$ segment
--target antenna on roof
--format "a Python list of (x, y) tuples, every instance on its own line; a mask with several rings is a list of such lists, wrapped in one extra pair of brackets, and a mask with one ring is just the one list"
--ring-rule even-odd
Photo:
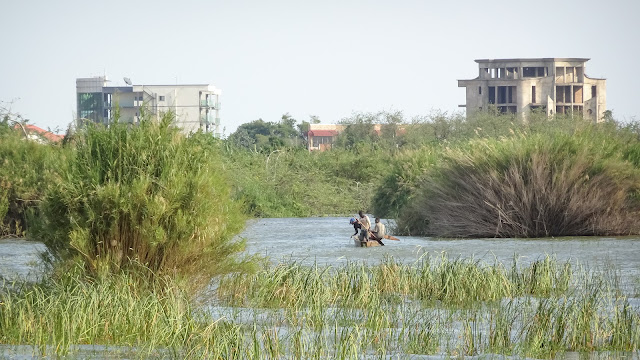
[(132, 83), (130, 79), (126, 77), (123, 78), (123, 79), (126, 84), (128, 85), (132, 85)]

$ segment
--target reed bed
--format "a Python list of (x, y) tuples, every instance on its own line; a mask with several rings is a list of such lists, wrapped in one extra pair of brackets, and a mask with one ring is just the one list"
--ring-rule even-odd
[(415, 355), (466, 356), (491, 353), (551, 359), (566, 351), (637, 352), (640, 344), (640, 314), (619, 291), (604, 272), (591, 271), (546, 257), (528, 264), (501, 265), (438, 256), (424, 258), (413, 264), (402, 264), (389, 258), (377, 265), (349, 264), (340, 267), (306, 266), (291, 262), (268, 267), (258, 273), (228, 275), (219, 281), (215, 296), (202, 304), (195, 303), (180, 281), (167, 277), (157, 277), (153, 283), (141, 282), (140, 277), (122, 274), (95, 278), (75, 275), (34, 285), (23, 285), (0, 294), (0, 343), (13, 345), (32, 344), (34, 353), (41, 356), (73, 354), (81, 344), (94, 344), (130, 348), (133, 357), (256, 359), (290, 358), (301, 359), (345, 359), (401, 357)]
[(428, 254), (414, 264), (405, 264), (388, 257), (378, 265), (372, 266), (350, 262), (342, 267), (308, 267), (295, 263), (282, 263), (253, 275), (233, 274), (222, 278), (217, 293), (223, 301), (236, 306), (267, 307), (298, 307), (312, 306), (316, 303), (333, 304), (343, 307), (369, 308), (372, 302), (381, 301), (396, 303), (409, 299), (423, 302), (427, 304), (442, 303), (455, 306), (467, 305), (527, 295), (540, 296), (560, 295), (567, 292), (572, 278), (571, 263), (560, 263), (552, 257), (548, 256), (521, 267), (515, 257), (511, 269), (496, 261), (490, 265), (471, 259), (449, 259), (445, 253), (433, 258)]

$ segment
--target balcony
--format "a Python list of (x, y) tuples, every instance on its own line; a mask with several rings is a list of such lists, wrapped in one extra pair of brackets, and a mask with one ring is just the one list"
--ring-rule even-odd
[(215, 124), (216, 125), (220, 125), (220, 118), (218, 117), (214, 117), (213, 114), (208, 114), (210, 115), (202, 115), (200, 118), (201, 123), (209, 125)]
[(220, 109), (220, 102), (216, 102), (209, 100), (210, 101), (205, 100), (201, 100), (200, 103), (200, 107), (206, 108), (210, 108), (218, 110)]

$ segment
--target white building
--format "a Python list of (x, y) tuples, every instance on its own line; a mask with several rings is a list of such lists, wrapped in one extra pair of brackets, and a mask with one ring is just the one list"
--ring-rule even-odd
[(220, 120), (219, 115), (221, 90), (207, 84), (171, 85), (141, 85), (109, 86), (107, 77), (76, 78), (77, 108), (77, 115), (78, 121), (89, 120), (100, 123), (107, 124), (111, 121), (115, 109), (120, 108), (120, 121), (133, 123), (137, 123), (140, 119), (141, 108), (143, 108), (158, 116), (163, 112), (172, 111), (176, 114), (176, 124), (185, 134), (201, 130), (212, 133), (220, 138)]

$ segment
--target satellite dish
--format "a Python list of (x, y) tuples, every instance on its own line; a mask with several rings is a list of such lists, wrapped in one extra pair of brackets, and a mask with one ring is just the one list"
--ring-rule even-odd
[(126, 84), (128, 85), (132, 85), (132, 83), (130, 79), (126, 77), (123, 78), (123, 79)]

